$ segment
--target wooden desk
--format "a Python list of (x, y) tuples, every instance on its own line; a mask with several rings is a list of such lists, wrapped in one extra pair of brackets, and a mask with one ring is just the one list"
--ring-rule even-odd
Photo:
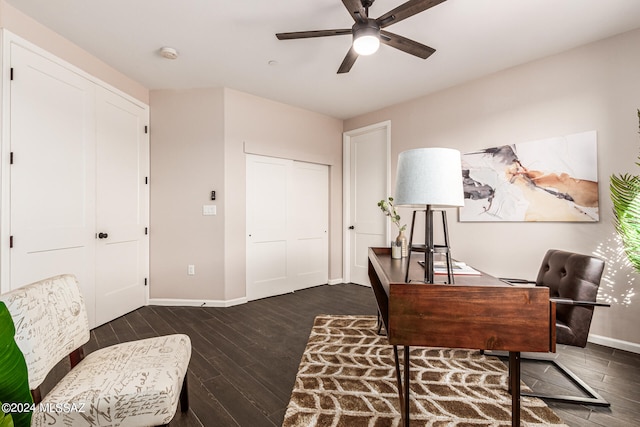
[[(531, 286), (514, 286), (488, 275), (470, 276), (456, 275), (454, 285), (414, 283), (404, 283), (407, 266), (406, 258), (399, 260), (390, 257), (390, 248), (369, 248), (368, 273), (389, 341), (394, 347), (399, 394), (405, 427), (409, 425), (409, 346), (419, 346), (509, 351), (509, 388), (512, 394), (512, 426), (520, 426), (520, 352), (555, 352), (555, 303), (550, 302), (548, 288)], [(417, 262), (421, 257), (413, 256), (410, 267), (409, 280), (421, 280), (424, 276), (424, 270)], [(400, 371), (397, 346), (404, 346), (404, 388)]]

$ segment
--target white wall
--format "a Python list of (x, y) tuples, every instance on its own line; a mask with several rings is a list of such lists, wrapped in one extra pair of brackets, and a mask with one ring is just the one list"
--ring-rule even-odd
[(609, 176), (614, 173), (629, 172), (640, 173), (634, 163), (638, 157), (640, 142), (636, 109), (640, 107), (640, 30), (631, 32), (494, 74), (490, 76), (431, 95), (345, 121), (345, 131), (385, 120), (392, 120), (392, 174), (394, 178), (398, 152), (417, 147), (440, 146), (457, 148), (463, 153), (478, 149), (596, 130), (598, 135), (598, 169), (600, 208), (600, 221), (596, 223), (460, 223), (450, 219), (451, 244), (454, 257), (468, 262), (487, 272), (498, 276), (535, 278), (541, 260), (547, 248), (557, 248), (589, 254), (599, 253), (607, 260), (608, 268), (602, 283), (601, 296), (615, 299), (611, 308), (597, 308), (591, 330), (593, 334), (640, 345), (640, 330), (636, 326), (640, 318), (640, 302), (636, 294), (627, 305), (623, 301), (640, 282), (639, 275), (620, 265), (612, 220), (612, 206), (609, 196)]

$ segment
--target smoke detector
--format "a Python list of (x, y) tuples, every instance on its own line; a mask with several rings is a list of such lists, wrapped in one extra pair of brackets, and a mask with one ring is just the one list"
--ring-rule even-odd
[(160, 50), (160, 55), (165, 58), (173, 60), (177, 58), (178, 57), (178, 53), (175, 48), (167, 47), (162, 47)]

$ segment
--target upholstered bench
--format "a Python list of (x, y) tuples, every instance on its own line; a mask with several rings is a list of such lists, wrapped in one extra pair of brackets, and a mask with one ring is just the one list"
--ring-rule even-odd
[[(28, 370), (29, 382), (37, 409), (32, 416), (31, 426), (154, 426), (167, 424), (174, 417), (179, 399), (183, 413), (188, 411), (187, 370), (191, 354), (191, 344), (188, 335), (176, 334), (123, 343), (97, 350), (83, 358), (82, 345), (89, 340), (90, 334), (85, 306), (75, 276), (62, 275), (31, 284), (0, 296), (11, 314), (16, 328), (15, 341), (24, 355)], [(72, 368), (40, 402), (39, 388), (49, 371), (68, 354)]]

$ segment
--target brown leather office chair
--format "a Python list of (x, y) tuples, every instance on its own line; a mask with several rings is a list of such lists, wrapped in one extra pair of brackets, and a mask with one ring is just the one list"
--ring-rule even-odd
[[(610, 306), (606, 303), (600, 303), (596, 301), (599, 286), (605, 263), (600, 258), (552, 249), (545, 254), (535, 282), (515, 279), (504, 279), (514, 283), (533, 283), (537, 286), (545, 286), (550, 288), (550, 298), (556, 302), (556, 343), (582, 347), (586, 346), (593, 313), (596, 306)], [(588, 385), (561, 363), (554, 359), (523, 357), (523, 359), (531, 359), (547, 361), (553, 364), (575, 385), (590, 397), (543, 395), (532, 393), (522, 393), (522, 395), (533, 396), (568, 403), (583, 403), (600, 406), (610, 406), (610, 404)]]

